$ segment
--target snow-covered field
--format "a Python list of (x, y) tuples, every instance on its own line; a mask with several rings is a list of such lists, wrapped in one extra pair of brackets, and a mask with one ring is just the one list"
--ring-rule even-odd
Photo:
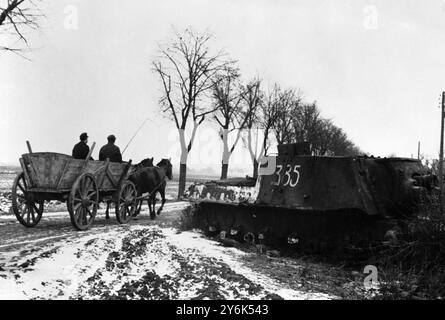
[(4, 212), (8, 212), (11, 205), (11, 197), (10, 197), (12, 185), (15, 177), (17, 173), (13, 170), (11, 170), (4, 168), (0, 170), (0, 213)]

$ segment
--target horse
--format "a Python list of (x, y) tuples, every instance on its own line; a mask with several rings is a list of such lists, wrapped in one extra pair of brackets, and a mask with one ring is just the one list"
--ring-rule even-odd
[[(149, 167), (154, 167), (153, 160), (155, 158), (151, 157), (153, 158), (148, 158), (144, 159), (139, 163), (131, 167), (130, 176), (135, 173), (144, 168)], [(107, 205), (105, 215), (106, 213), (106, 218), (108, 221), (109, 217), (109, 209), (110, 205), (113, 201), (113, 199), (107, 199), (109, 200), (105, 200), (105, 201)]]
[[(159, 192), (162, 199), (161, 207), (158, 209), (157, 214), (160, 214), (166, 201), (165, 197), (166, 179), (170, 180), (173, 178), (172, 173), (172, 165), (169, 159), (163, 159), (154, 167), (145, 167), (130, 175), (129, 180), (133, 182), (136, 186), (137, 194), (138, 197), (147, 192), (151, 194), (147, 200), (148, 202), (151, 219), (154, 219), (156, 215), (155, 213), (156, 193)], [(142, 202), (141, 200), (139, 207), (136, 211), (136, 215), (140, 213)]]
[(139, 163), (133, 166), (131, 171), (130, 175), (140, 169), (147, 167), (154, 167), (153, 160), (155, 159), (152, 157), (153, 158), (148, 158), (144, 159)]

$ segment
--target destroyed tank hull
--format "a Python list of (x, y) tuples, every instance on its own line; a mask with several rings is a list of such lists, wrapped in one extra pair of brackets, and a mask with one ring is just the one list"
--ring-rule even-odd
[(269, 245), (290, 245), (308, 251), (314, 251), (351, 246), (365, 247), (382, 241), (388, 231), (400, 222), (418, 212), (423, 204), (430, 201), (436, 189), (436, 180), (418, 160), (401, 158), (350, 157), (327, 157), (298, 155), (296, 145), (281, 145), (277, 157), (268, 157), (268, 168), (261, 168), (259, 179), (233, 179), (194, 184), (188, 189), (188, 197), (195, 205), (193, 218), (195, 225), (210, 235), (217, 236), (221, 239), (231, 239), (235, 241)]

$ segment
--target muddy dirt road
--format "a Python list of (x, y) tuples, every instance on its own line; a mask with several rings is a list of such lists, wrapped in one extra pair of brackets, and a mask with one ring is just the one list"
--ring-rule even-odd
[(118, 225), (113, 216), (107, 222), (101, 209), (92, 229), (85, 232), (73, 231), (67, 212), (45, 213), (39, 225), (31, 229), (24, 228), (10, 215), (0, 215), (0, 299), (220, 299), (324, 299), (361, 298), (360, 279), (354, 279), (350, 272), (328, 265), (311, 263), (303, 260), (280, 257), (276, 252), (260, 253), (252, 249), (226, 247), (194, 231), (180, 232), (174, 227), (182, 209), (189, 205), (184, 202), (171, 202), (166, 204), (164, 212), (154, 221), (150, 220), (147, 212), (143, 211), (139, 217), (127, 225)]

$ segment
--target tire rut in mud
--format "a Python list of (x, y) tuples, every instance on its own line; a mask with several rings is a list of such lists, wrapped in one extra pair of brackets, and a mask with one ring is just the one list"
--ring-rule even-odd
[(207, 257), (197, 250), (187, 250), (179, 248), (169, 243), (167, 239), (160, 228), (145, 228), (131, 232), (123, 238), (121, 248), (109, 253), (104, 266), (96, 271), (79, 290), (76, 298), (109, 299), (226, 299), (249, 299), (253, 296), (263, 299), (282, 299), (278, 295), (270, 293), (261, 286), (232, 270), (227, 264), (212, 257)]

